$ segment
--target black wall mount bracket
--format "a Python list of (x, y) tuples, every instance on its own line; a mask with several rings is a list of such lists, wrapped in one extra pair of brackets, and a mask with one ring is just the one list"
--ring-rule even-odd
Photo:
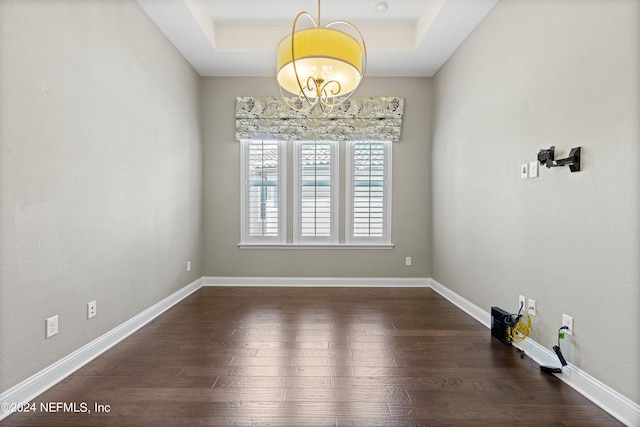
[(581, 147), (576, 147), (572, 148), (568, 157), (563, 159), (555, 159), (555, 147), (552, 146), (548, 149), (541, 149), (538, 154), (537, 158), (540, 164), (544, 165), (548, 168), (568, 165), (571, 172), (577, 172), (581, 170), (581, 164), (580, 160), (581, 154)]

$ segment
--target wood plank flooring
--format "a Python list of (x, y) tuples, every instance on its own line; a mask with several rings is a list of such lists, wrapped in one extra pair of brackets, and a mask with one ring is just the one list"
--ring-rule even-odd
[[(4, 420), (0, 425), (139, 426), (477, 426), (523, 425), (542, 426), (612, 426), (620, 423), (559, 380), (540, 372), (533, 362), (490, 336), (490, 331), (428, 288), (294, 288), (204, 287), (136, 333), (37, 398), (34, 402), (62, 402), (76, 404), (78, 412), (46, 412), (16, 413)], [(103, 405), (104, 412), (95, 411), (95, 404)], [(83, 413), (83, 402), (92, 413)]]

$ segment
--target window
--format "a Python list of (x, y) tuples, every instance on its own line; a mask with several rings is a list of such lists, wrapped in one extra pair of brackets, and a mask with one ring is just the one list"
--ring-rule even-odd
[(285, 157), (285, 148), (284, 143), (276, 141), (261, 141), (247, 140), (242, 142), (242, 181), (243, 185), (242, 198), (242, 220), (243, 228), (242, 243), (285, 243), (284, 227), (285, 221), (285, 212), (283, 208), (286, 188), (283, 161)]
[(321, 141), (306, 141), (294, 143), (294, 166), (295, 170), (294, 191), (294, 243), (337, 243), (338, 198), (336, 181), (338, 170), (337, 142)]
[(390, 156), (389, 142), (375, 141), (358, 141), (347, 144), (347, 156), (348, 160), (346, 202), (347, 200), (346, 219), (347, 226), (346, 243), (369, 243), (386, 244), (390, 243), (390, 186), (391, 176), (389, 172), (391, 163)]
[[(391, 246), (390, 232), (391, 220), (391, 143), (386, 141), (351, 141), (347, 142), (325, 141), (270, 141), (242, 140), (242, 172), (243, 176), (242, 213), (242, 233), (241, 244), (324, 246), (329, 245), (343, 246), (352, 245)], [(294, 191), (288, 199), (285, 192), (287, 186)], [(294, 218), (288, 226), (285, 217)], [(287, 236), (287, 230), (293, 234)]]

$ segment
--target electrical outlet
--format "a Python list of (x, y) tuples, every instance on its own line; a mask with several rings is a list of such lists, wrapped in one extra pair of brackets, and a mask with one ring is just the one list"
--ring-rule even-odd
[(406, 257), (405, 260), (405, 265), (407, 266), (411, 266), (412, 264), (412, 258), (410, 257)]
[(46, 338), (50, 338), (58, 333), (58, 315), (54, 316), (46, 319)]
[(538, 176), (538, 163), (534, 161), (529, 163), (529, 178), (537, 178)]
[(97, 312), (97, 304), (95, 300), (90, 302), (87, 305), (87, 314), (88, 318), (92, 318), (92, 317), (96, 316)]
[(528, 163), (523, 163), (520, 168), (520, 175), (522, 179), (524, 179), (528, 178)]
[(529, 298), (527, 307), (528, 309), (528, 314), (532, 316), (536, 316), (537, 311), (536, 310), (536, 301)]
[(526, 311), (526, 300), (525, 296), (521, 295), (519, 295), (518, 311), (522, 313), (523, 315)]
[(563, 314), (562, 321), (562, 326), (568, 328), (564, 330), (565, 333), (569, 335), (573, 335), (573, 318), (574, 317)]

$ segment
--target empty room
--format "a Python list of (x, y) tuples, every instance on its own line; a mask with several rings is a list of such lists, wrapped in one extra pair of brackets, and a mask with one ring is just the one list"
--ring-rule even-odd
[(489, 425), (640, 426), (640, 0), (0, 0), (0, 425), (137, 426), (484, 426)]

